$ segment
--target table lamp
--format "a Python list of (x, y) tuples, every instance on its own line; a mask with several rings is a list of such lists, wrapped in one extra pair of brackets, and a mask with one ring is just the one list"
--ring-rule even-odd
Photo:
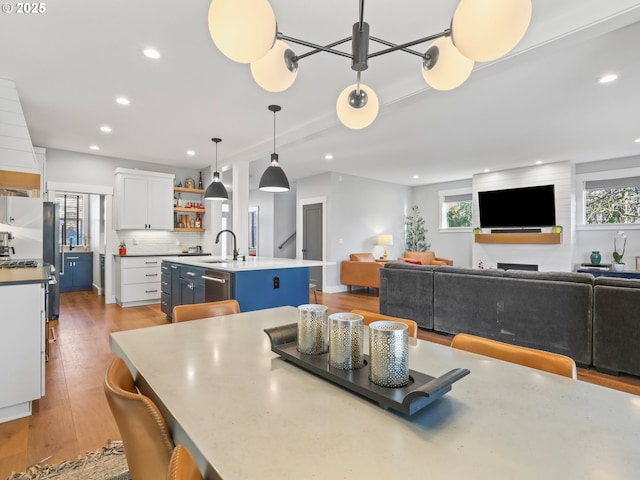
[(378, 245), (382, 245), (384, 247), (384, 251), (383, 256), (384, 260), (387, 260), (387, 246), (393, 245), (393, 238), (391, 234), (382, 234), (378, 235), (377, 240)]

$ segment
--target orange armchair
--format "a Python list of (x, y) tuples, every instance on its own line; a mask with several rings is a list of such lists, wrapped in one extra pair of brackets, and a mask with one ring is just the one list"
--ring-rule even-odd
[(348, 291), (351, 291), (352, 286), (368, 287), (378, 289), (380, 288), (380, 269), (385, 265), (381, 262), (377, 262), (371, 253), (350, 254), (350, 260), (341, 262), (341, 283), (348, 286)]
[(423, 265), (453, 265), (453, 261), (449, 259), (442, 258), (436, 257), (434, 251), (428, 251), (424, 252), (404, 252), (404, 256), (397, 260), (408, 262), (406, 263), (416, 263), (418, 262)]

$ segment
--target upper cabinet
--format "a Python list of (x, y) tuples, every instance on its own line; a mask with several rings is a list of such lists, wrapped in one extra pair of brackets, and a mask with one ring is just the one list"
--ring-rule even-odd
[(173, 220), (172, 215), (174, 174), (170, 174), (118, 168), (115, 173), (115, 200), (116, 204), (115, 215), (116, 230), (173, 230)]

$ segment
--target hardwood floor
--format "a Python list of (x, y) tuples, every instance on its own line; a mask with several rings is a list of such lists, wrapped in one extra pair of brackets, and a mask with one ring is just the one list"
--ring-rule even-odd
[[(164, 324), (166, 320), (158, 305), (126, 308), (121, 308), (114, 304), (105, 305), (102, 297), (92, 292), (70, 292), (61, 295), (61, 312), (56, 341), (50, 344), (50, 357), (46, 367), (46, 396), (33, 403), (33, 416), (0, 424), (0, 479), (6, 478), (14, 471), (21, 471), (38, 462), (53, 463), (76, 457), (88, 451), (94, 451), (111, 439), (121, 439), (105, 398), (102, 383), (104, 373), (113, 356), (109, 348), (108, 337), (111, 332)], [(361, 309), (378, 312), (378, 297), (365, 290), (357, 290), (351, 293), (329, 294), (317, 291), (318, 303), (329, 306), (329, 313)], [(582, 380), (640, 395), (640, 378), (625, 376), (615, 377), (579, 368), (578, 377)], [(419, 330), (419, 338), (449, 345), (451, 336)]]

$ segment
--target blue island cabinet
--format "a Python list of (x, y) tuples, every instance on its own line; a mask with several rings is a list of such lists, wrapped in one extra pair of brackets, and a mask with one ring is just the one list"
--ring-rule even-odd
[(235, 299), (239, 302), (240, 308), (243, 312), (288, 305), (296, 307), (300, 305), (309, 303), (309, 267), (291, 268), (238, 271), (234, 272)]

